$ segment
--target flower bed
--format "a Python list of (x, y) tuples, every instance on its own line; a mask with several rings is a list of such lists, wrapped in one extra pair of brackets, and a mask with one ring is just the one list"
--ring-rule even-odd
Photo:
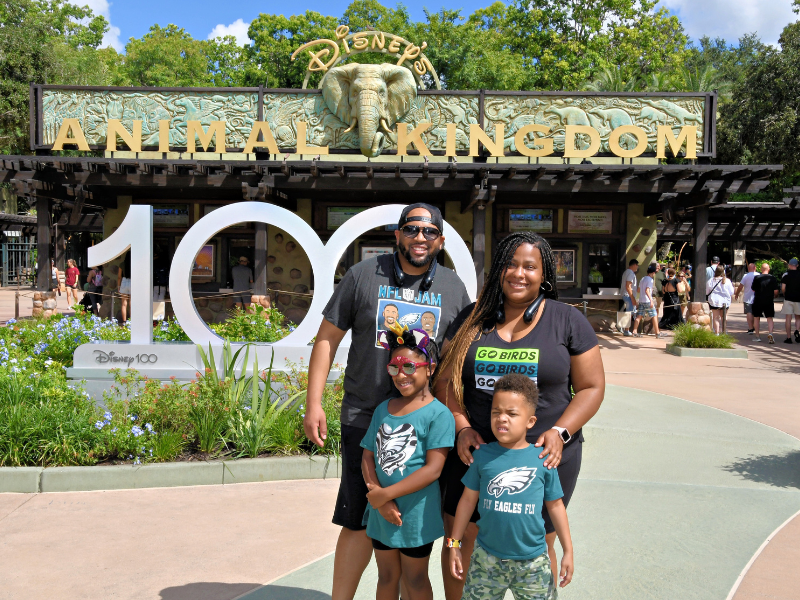
[[(341, 380), (325, 388), (323, 403), (329, 422), (328, 441), (322, 450), (312, 445), (305, 439), (302, 424), (307, 376), (300, 364), (287, 373), (276, 374), (253, 365), (256, 377), (237, 374), (233, 364), (249, 364), (249, 349), (237, 357), (227, 349), (222, 374), (211, 368), (213, 362), (209, 356), (204, 370), (189, 384), (149, 380), (133, 370), (115, 372), (116, 385), (105, 397), (105, 409), (99, 409), (80, 386), (70, 387), (63, 370), (72, 364), (72, 354), (78, 345), (96, 340), (129, 340), (129, 329), (91, 315), (79, 314), (74, 317), (57, 316), (44, 321), (9, 322), (8, 327), (0, 328), (0, 466), (52, 466), (136, 463), (246, 456), (253, 457), (267, 454), (338, 453), (340, 437), (339, 413), (343, 391)], [(277, 341), (292, 329), (281, 325), (278, 311), (262, 310), (253, 314), (240, 311), (230, 321), (215, 326), (217, 332), (231, 340)], [(153, 337), (162, 341), (187, 339), (179, 325), (173, 321), (157, 327)]]

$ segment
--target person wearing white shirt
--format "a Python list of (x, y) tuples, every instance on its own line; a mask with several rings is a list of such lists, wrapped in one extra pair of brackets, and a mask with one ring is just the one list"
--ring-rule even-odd
[(748, 327), (747, 334), (754, 334), (753, 305), (755, 293), (752, 287), (752, 283), (756, 275), (756, 265), (752, 262), (748, 264), (748, 271), (743, 277), (736, 289), (735, 300), (744, 292), (743, 300), (744, 312), (746, 316)]
[(706, 292), (708, 296), (708, 303), (712, 313), (712, 323), (713, 331), (718, 335), (725, 331), (725, 317), (727, 310), (730, 306), (734, 291), (732, 283), (725, 275), (725, 270), (722, 265), (718, 265), (713, 278), (707, 282), (706, 288)]
[(657, 269), (655, 264), (651, 264), (647, 270), (647, 275), (639, 282), (639, 297), (637, 315), (633, 329), (635, 337), (642, 337), (638, 332), (638, 327), (642, 318), (647, 318), (651, 320), (653, 330), (657, 338), (665, 337), (659, 332), (657, 312), (654, 300), (654, 275)]

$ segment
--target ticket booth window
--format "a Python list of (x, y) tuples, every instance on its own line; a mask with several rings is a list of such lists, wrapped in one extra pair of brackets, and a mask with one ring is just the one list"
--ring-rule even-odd
[(617, 267), (618, 261), (618, 249), (616, 244), (589, 244), (589, 286), (595, 294), (601, 288), (613, 288), (618, 286), (619, 282), (619, 275)]

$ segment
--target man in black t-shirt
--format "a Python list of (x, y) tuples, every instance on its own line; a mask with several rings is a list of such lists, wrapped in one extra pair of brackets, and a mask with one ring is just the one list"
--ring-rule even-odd
[(761, 341), (759, 336), (760, 318), (766, 317), (768, 325), (768, 340), (770, 344), (774, 344), (773, 330), (774, 326), (773, 320), (774, 316), (774, 298), (777, 296), (779, 288), (776, 278), (769, 273), (770, 269), (770, 265), (764, 261), (761, 266), (761, 273), (753, 279), (752, 286), (754, 293), (753, 309), (754, 327), (755, 331), (753, 340), (757, 342)]
[[(438, 209), (426, 204), (412, 204), (403, 210), (395, 234), (398, 251), (396, 255), (386, 254), (359, 262), (347, 271), (323, 311), (324, 318), (316, 337), (309, 364), (309, 378), (304, 428), (306, 437), (319, 446), (324, 446), (327, 432), (326, 416), (322, 406), (322, 395), (335, 353), (347, 331), (353, 332), (344, 379), (344, 394), (341, 410), (341, 449), (342, 471), (333, 522), (341, 527), (335, 554), (332, 599), (337, 600), (353, 600), (362, 574), (369, 562), (373, 548), (362, 523), (367, 503), (367, 488), (361, 471), (362, 449), (360, 445), (369, 427), (374, 409), (384, 401), (399, 394), (387, 372), (388, 353), (377, 341), (377, 331), (393, 324), (424, 329), (440, 344), (450, 324), (470, 301), (464, 284), (455, 272), (439, 265), (431, 282), (426, 275), (444, 243), (442, 214)], [(400, 273), (395, 270), (395, 255), (399, 265)]]
[(785, 316), (785, 321), (786, 337), (785, 343), (792, 344), (791, 333), (791, 317), (795, 316), (795, 326), (794, 337), (796, 342), (800, 344), (800, 272), (797, 267), (799, 263), (797, 258), (792, 258), (788, 264), (788, 270), (784, 275), (781, 282), (781, 288), (784, 299), (783, 308), (781, 314)]

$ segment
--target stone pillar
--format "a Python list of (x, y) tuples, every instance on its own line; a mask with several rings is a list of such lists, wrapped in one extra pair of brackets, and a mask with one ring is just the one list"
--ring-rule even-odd
[(267, 223), (255, 223), (255, 241), (254, 266), (254, 294), (260, 296), (266, 295), (267, 289)]
[(45, 291), (50, 289), (51, 283), (51, 213), (52, 201), (48, 198), (36, 198), (37, 220), (37, 259), (36, 290)]
[(473, 239), (472, 246), (473, 260), (475, 267), (478, 293), (483, 288), (485, 275), (486, 226), (486, 207), (479, 208), (476, 204), (473, 208)]
[(706, 269), (708, 265), (708, 226), (709, 210), (707, 206), (702, 206), (695, 209), (693, 215), (692, 243), (694, 252), (694, 257), (692, 267), (692, 300), (695, 302), (706, 302), (706, 286), (707, 280), (706, 273)]

